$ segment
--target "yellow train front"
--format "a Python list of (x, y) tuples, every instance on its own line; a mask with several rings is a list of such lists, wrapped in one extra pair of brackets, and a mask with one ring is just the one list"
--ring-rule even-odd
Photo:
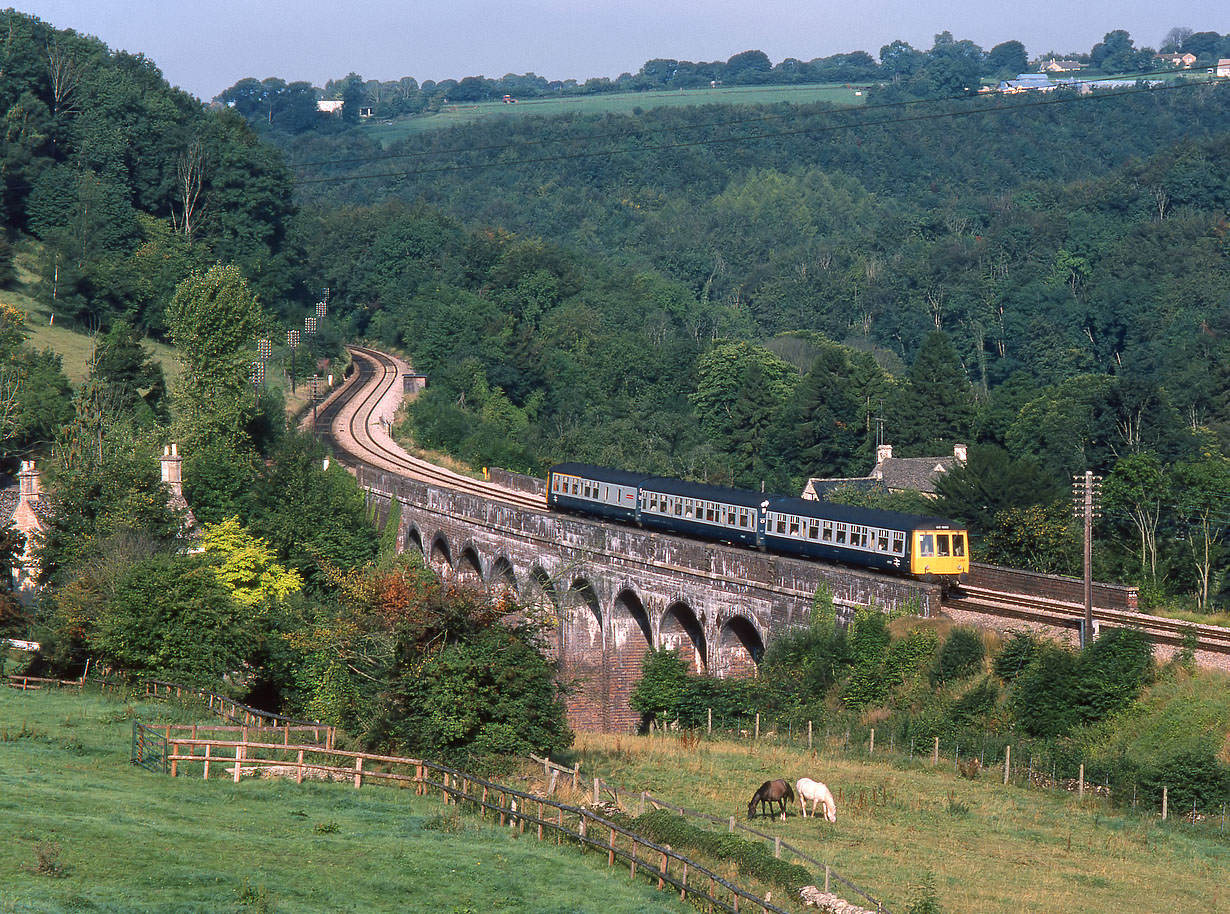
[(970, 565), (967, 530), (945, 524), (936, 524), (930, 527), (922, 526), (913, 528), (910, 532), (909, 567), (911, 574), (925, 581), (936, 581), (952, 584), (957, 584), (967, 579)]

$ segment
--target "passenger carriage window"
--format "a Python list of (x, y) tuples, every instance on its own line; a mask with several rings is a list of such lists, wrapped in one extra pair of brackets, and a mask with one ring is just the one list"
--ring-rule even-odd
[(793, 537), (798, 537), (800, 530), (800, 520), (796, 517), (791, 517), (789, 525), (789, 535)]
[(739, 526), (746, 528), (750, 528), (748, 511), (744, 510), (739, 510)]
[(833, 539), (834, 531), (832, 522), (827, 521), (823, 523), (822, 530), (822, 540), (826, 542), (831, 542)]
[(711, 503), (706, 503), (706, 512), (705, 516), (707, 521), (714, 522), (717, 520), (717, 511), (715, 506)]
[(809, 522), (808, 537), (812, 540), (816, 540), (819, 535), (819, 524), (816, 520), (812, 520)]
[(949, 534), (937, 534), (938, 556), (949, 556)]
[(898, 555), (904, 555), (905, 551), (905, 537), (904, 532), (894, 531), (893, 536), (893, 546), (892, 551)]
[(728, 512), (727, 519), (727, 524), (730, 526), (735, 526), (737, 523), (737, 514), (734, 508), (730, 508)]
[(964, 557), (965, 553), (965, 538), (963, 534), (953, 534), (952, 539), (952, 552), (955, 557)]
[(682, 500), (678, 499), (673, 499), (673, 503), (674, 511), (675, 516), (683, 516), (683, 504)]
[(887, 552), (889, 549), (889, 543), (888, 532), (884, 530), (878, 530), (878, 550), (882, 552)]
[(845, 545), (847, 540), (847, 528), (845, 524), (839, 524), (836, 525), (836, 536), (835, 543), (841, 545)]
[(919, 537), (919, 555), (922, 557), (931, 557), (935, 555), (934, 546), (934, 538), (932, 534), (921, 534)]
[(776, 515), (776, 532), (779, 534), (784, 534), (786, 527), (785, 519), (784, 515)]

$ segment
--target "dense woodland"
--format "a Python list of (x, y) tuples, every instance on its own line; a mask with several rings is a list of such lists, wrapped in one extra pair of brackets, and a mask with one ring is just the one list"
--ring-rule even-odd
[[(4, 600), (3, 630), (37, 635), (44, 669), (75, 672), (89, 657), (114, 669), (210, 684), (277, 709), (342, 723), (367, 744), (484, 753), (567, 745), (559, 683), (536, 648), (536, 629), (514, 605), (447, 589), (373, 527), (352, 478), (286, 425), (281, 370), (305, 377), (343, 357), (343, 341), (363, 338), (404, 350), (430, 379), (398, 433), (472, 463), (535, 473), (565, 458), (792, 493), (810, 477), (865, 475), (878, 433), (901, 455), (936, 455), (968, 442), (969, 462), (943, 479), (940, 500), (852, 491), (835, 495), (969, 522), (981, 559), (1067, 573), (1081, 560), (1069, 502), (1070, 476), (1090, 470), (1106, 478), (1095, 553), (1098, 577), (1138, 584), (1146, 607), (1227, 611), (1230, 513), (1230, 132), (1230, 84), (1206, 81), (1008, 98), (967, 95), (965, 83), (1018, 68), (1024, 48), (983, 49), (943, 32), (926, 53), (892, 43), (881, 50), (863, 108), (798, 105), (643, 108), (631, 114), (515, 118), (423, 133), (384, 149), (355, 117), (318, 118), (313, 88), (293, 88), (302, 122), (287, 124), (278, 85), (260, 106), (247, 80), (210, 108), (167, 85), (153, 62), (10, 10), (0, 13), (0, 107), (5, 113), (0, 180), (0, 398), (5, 469), (34, 456), (46, 470), (53, 526), (38, 548), (46, 590), (31, 611)], [(1023, 641), (945, 673), (946, 637), (893, 635), (872, 613), (844, 634), (819, 626), (779, 646), (754, 690), (723, 695), (734, 715), (756, 708), (817, 716), (891, 700), (887, 684), (910, 685), (897, 705), (922, 728), (1020, 727), (1040, 738), (1063, 738), (1120, 710), (1155, 673), (1134, 642), (1108, 641), (1105, 664)], [(28, 346), (23, 295), (96, 342), (88, 379), (74, 387), (55, 353)], [(187, 552), (159, 480), (157, 455), (169, 440), (183, 449), (185, 494), (204, 530), (204, 552)], [(1126, 33), (1111, 32), (1088, 56), (1102, 68), (1139, 72), (1146, 64)], [(329, 316), (291, 360), (281, 335), (313, 313), (324, 288)], [(1053, 706), (1092, 709), (1031, 722), (1020, 716), (1022, 688), (1036, 699), (1052, 683)], [(708, 79), (731, 83), (779, 72), (752, 53)], [(184, 370), (171, 385), (146, 346), (150, 338), (174, 345)], [(1171, 45), (1222, 54), (1226, 36), (1176, 29)], [(251, 374), (260, 338), (275, 341), (267, 379)], [(651, 694), (639, 707), (648, 716), (686, 713)], [(667, 663), (673, 696), (720, 686), (691, 684)], [(9, 558), (23, 545), (8, 531), (0, 545)]]

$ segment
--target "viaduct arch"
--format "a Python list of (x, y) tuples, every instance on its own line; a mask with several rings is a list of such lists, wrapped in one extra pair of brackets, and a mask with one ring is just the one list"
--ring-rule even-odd
[[(568, 701), (569, 724), (579, 729), (629, 731), (641, 722), (626, 704), (640, 674), (642, 657), (649, 648), (675, 648), (693, 671), (722, 677), (754, 675), (767, 645), (777, 633), (808, 623), (813, 595), (822, 584), (830, 588), (841, 619), (848, 621), (857, 606), (876, 605), (889, 611), (913, 600), (925, 615), (939, 607), (939, 586), (666, 535), (554, 513), (533, 511), (441, 488), (362, 465), (355, 472), (383, 523), (395, 499), (400, 505), (399, 549), (417, 549), (438, 573), (461, 581), (509, 591), (548, 622), (549, 643), (544, 646), (574, 690)], [(518, 488), (542, 487), (541, 480), (516, 477)]]

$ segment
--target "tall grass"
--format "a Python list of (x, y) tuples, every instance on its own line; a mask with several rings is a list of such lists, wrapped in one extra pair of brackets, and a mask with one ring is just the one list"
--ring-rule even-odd
[(124, 704), (87, 692), (19, 692), (0, 687), (0, 815), (6, 838), (0, 845), (0, 912), (271, 912), (510, 912), (570, 912), (613, 914), (687, 909), (646, 883), (630, 881), (624, 869), (607, 870), (605, 857), (555, 849), (527, 834), (485, 826), (440, 804), (438, 796), (415, 798), (413, 791), (263, 780), (232, 781), (156, 775), (128, 763), (131, 720), (190, 719), (161, 704)]
[(574, 752), (583, 770), (635, 793), (643, 789), (668, 801), (720, 817), (745, 819), (747, 802), (758, 785), (768, 778), (808, 776), (827, 783), (838, 798), (838, 823), (788, 816), (787, 821), (757, 819), (754, 825), (826, 863), (900, 913), (906, 911), (929, 872), (934, 874), (936, 896), (943, 911), (1014, 914), (1075, 910), (1095, 914), (1195, 909), (1230, 911), (1230, 893), (1221, 877), (1221, 862), (1230, 849), (1230, 839), (1215, 828), (1193, 828), (1177, 816), (1163, 823), (1158, 817), (1119, 810), (1088, 792), (1082, 802), (1070, 793), (1002, 786), (1001, 775), (992, 769), (971, 780), (960, 775), (950, 763), (931, 768), (929, 759), (901, 760), (856, 759), (836, 751), (799, 749), (761, 743), (581, 734)]

